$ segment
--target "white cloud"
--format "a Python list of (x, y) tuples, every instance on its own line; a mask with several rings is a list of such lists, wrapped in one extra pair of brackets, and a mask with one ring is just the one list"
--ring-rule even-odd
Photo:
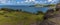
[(22, 0), (20, 3), (24, 3)]
[(8, 5), (13, 4), (19, 3), (20, 2), (15, 2), (15, 0), (0, 0), (0, 4), (10, 4)]
[(48, 2), (49, 4), (49, 2), (53, 3), (57, 1), (58, 0), (50, 0), (46, 1), (42, 2), (44, 1), (39, 1), (31, 0), (21, 1), (9, 0), (0, 0), (0, 4), (10, 4), (8, 5), (13, 4), (13, 5), (16, 4), (25, 4), (34, 3), (38, 3), (43, 4)]
[(30, 2), (34, 1), (33, 2), (36, 0), (29, 0)]
[(28, 0), (24, 1), (27, 2), (28, 2)]
[(17, 3), (18, 4), (20, 4), (19, 0)]
[(51, 3), (51, 4), (55, 4), (58, 3), (58, 0), (52, 0)]
[(5, 4), (6, 2), (6, 0), (0, 0), (0, 3)]
[(43, 2), (46, 3), (47, 3), (47, 1)]
[(54, 1), (52, 0), (48, 0), (48, 2)]

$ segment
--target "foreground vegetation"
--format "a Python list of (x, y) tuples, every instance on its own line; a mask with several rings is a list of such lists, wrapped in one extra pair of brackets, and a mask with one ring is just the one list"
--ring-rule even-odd
[(49, 18), (50, 15), (50, 17), (55, 13), (57, 12), (53, 10), (54, 9), (49, 10), (45, 13), (44, 13), (41, 11), (37, 11), (37, 13), (32, 13), (24, 11), (21, 10), (23, 9), (17, 10), (16, 10), (8, 8), (1, 8), (0, 11), (0, 25), (36, 25), (40, 24), (41, 21), (45, 20), (44, 17), (47, 18)]
[(25, 25), (38, 24), (41, 20), (42, 22), (44, 14), (40, 11), (39, 10), (37, 14), (36, 14), (25, 12), (24, 12), (20, 9), (21, 10), (16, 10), (5, 8), (1, 8), (0, 11), (0, 25)]

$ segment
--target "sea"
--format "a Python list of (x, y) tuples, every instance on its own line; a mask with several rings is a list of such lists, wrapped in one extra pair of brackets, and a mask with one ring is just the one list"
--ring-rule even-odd
[(37, 11), (41, 11), (45, 13), (48, 9), (48, 7), (30, 7), (27, 5), (0, 5), (0, 10), (1, 8), (5, 8), (16, 9), (14, 10), (18, 9), (18, 10), (22, 9), (22, 11), (25, 11), (33, 13), (37, 13)]

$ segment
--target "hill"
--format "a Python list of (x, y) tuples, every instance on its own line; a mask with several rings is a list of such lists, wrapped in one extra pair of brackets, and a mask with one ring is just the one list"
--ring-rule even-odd
[(5, 8), (1, 8), (0, 11), (0, 25), (35, 25), (40, 24), (40, 23), (43, 19), (44, 14), (41, 14), (40, 12), (37, 14), (35, 14), (27, 12), (23, 12), (20, 10), (16, 10)]

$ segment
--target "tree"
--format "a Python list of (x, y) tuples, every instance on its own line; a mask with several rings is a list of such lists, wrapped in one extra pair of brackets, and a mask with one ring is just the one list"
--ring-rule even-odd
[(17, 8), (16, 11), (19, 11)]
[(8, 8), (1, 8), (1, 10), (6, 10), (6, 11), (10, 9)]
[(22, 9), (18, 10), (21, 11), (22, 11)]

